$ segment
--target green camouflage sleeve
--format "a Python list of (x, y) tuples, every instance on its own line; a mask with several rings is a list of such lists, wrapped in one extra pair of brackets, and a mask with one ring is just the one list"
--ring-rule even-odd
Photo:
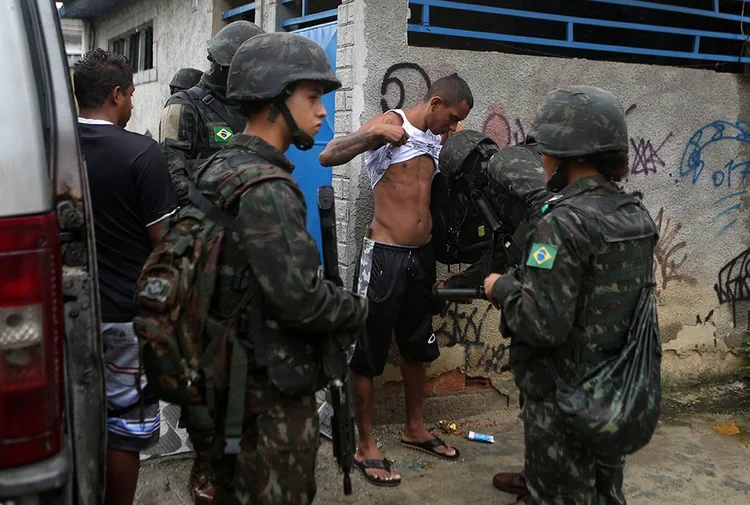
[(588, 231), (585, 224), (571, 208), (562, 207), (553, 210), (539, 221), (533, 234), (528, 254), (524, 260), (523, 270), (519, 280), (513, 276), (502, 276), (493, 287), (493, 296), (500, 304), (509, 330), (515, 342), (536, 347), (556, 347), (564, 344), (572, 328), (584, 267), (589, 261), (592, 254)]
[(311, 332), (325, 332), (357, 329), (364, 325), (367, 315), (367, 306), (365, 300), (323, 279), (319, 253), (313, 238), (306, 229), (306, 211), (303, 194), (288, 181), (273, 180), (260, 183), (253, 187), (242, 197), (237, 218), (244, 251), (258, 280), (273, 316), (281, 326), (302, 328)]
[(161, 147), (167, 158), (169, 171), (177, 197), (181, 205), (187, 204), (187, 195), (190, 185), (188, 162), (196, 158), (195, 152), (198, 144), (198, 114), (190, 99), (182, 93), (177, 93), (169, 98), (162, 112), (159, 129)]

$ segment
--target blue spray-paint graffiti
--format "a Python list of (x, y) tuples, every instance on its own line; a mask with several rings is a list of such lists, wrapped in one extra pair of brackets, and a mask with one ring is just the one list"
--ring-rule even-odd
[[(705, 150), (710, 146), (719, 142), (728, 141), (750, 144), (750, 123), (743, 121), (732, 122), (717, 120), (702, 127), (692, 135), (683, 154), (680, 166), (680, 176), (684, 178), (690, 178), (693, 185), (698, 183), (706, 167), (706, 161), (704, 157)], [(720, 168), (715, 169), (711, 175), (712, 188), (718, 189), (736, 189), (744, 187), (747, 178), (750, 173), (750, 160), (738, 162), (732, 158)], [(738, 190), (718, 198), (714, 203), (725, 207), (713, 217), (713, 222), (718, 222), (721, 227), (715, 234), (722, 237), (738, 220), (732, 216), (743, 207), (741, 199), (748, 191)]]

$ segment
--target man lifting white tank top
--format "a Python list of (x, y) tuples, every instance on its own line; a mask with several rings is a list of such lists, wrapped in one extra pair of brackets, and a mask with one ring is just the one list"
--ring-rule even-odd
[(372, 434), (372, 398), (373, 378), (383, 373), (393, 333), (402, 356), (401, 369), (404, 380), (407, 420), (401, 444), (444, 459), (457, 460), (460, 453), (426, 430), (423, 421), (424, 387), (427, 363), (434, 361), (440, 354), (432, 326), (432, 316), (428, 303), (435, 278), (435, 258), (429, 242), (432, 228), (430, 201), (432, 179), (438, 171), (438, 158), (442, 144), (449, 135), (462, 128), (460, 124), (473, 107), (473, 98), (467, 83), (455, 73), (434, 82), (422, 102), (405, 111), (395, 108), (373, 118), (352, 134), (333, 139), (319, 157), (323, 166), (343, 165), (364, 152), (366, 168), (374, 195), (374, 217), (364, 237), (354, 278), (354, 290), (369, 297), (369, 313), (367, 327), (358, 340), (350, 363), (354, 395), (355, 414), (359, 435), (355, 464), (367, 480), (376, 485), (394, 486), (400, 484), (400, 477), (382, 455)]

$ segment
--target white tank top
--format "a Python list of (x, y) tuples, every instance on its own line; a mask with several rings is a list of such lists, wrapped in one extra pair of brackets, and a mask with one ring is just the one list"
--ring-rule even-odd
[(426, 132), (418, 129), (409, 122), (402, 109), (393, 109), (387, 112), (396, 112), (403, 120), (403, 127), (409, 137), (406, 143), (400, 147), (394, 148), (387, 144), (375, 150), (367, 151), (365, 155), (365, 164), (373, 189), (392, 164), (405, 162), (419, 156), (426, 155), (432, 157), (435, 165), (433, 176), (439, 172), (438, 165), (439, 155), (442, 147), (441, 143), (442, 138), (428, 130)]

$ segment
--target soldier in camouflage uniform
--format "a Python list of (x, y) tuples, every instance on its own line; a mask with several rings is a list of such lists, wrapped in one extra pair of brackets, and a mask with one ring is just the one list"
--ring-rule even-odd
[[(225, 146), (234, 134), (243, 130), (246, 120), (226, 97), (226, 84), (229, 66), (233, 56), (242, 43), (263, 31), (256, 24), (246, 21), (236, 21), (222, 28), (212, 39), (208, 48), (208, 58), (211, 63), (210, 70), (203, 74), (199, 83), (186, 90), (175, 93), (168, 100), (163, 110), (160, 125), (160, 143), (167, 157), (169, 171), (178, 200), (182, 206), (188, 204), (188, 192), (193, 180), (193, 171), (210, 156)], [(195, 413), (191, 416), (191, 409), (182, 408), (181, 425), (185, 426), (196, 454), (190, 477), (190, 491), (197, 505), (211, 505), (215, 491), (210, 476), (210, 453), (214, 435), (212, 423)]]
[(525, 261), (516, 275), (491, 274), (485, 281), (485, 292), (491, 302), (502, 309), (502, 331), (512, 336), (512, 342), (531, 351), (512, 364), (516, 382), (524, 395), (525, 455), (526, 484), (530, 494), (519, 496), (517, 504), (567, 505), (625, 504), (622, 491), (624, 456), (599, 456), (565, 432), (555, 398), (557, 386), (571, 383), (606, 360), (619, 354), (626, 342), (633, 312), (642, 288), (653, 281), (653, 251), (658, 233), (651, 217), (637, 196), (625, 193), (616, 185), (628, 172), (628, 137), (624, 111), (613, 94), (595, 87), (571, 85), (550, 93), (542, 102), (530, 134), (537, 143), (548, 180), (548, 189), (557, 193), (541, 207), (541, 217), (527, 239)]
[(208, 48), (208, 58), (211, 63), (210, 69), (202, 75), (199, 83), (189, 89), (176, 93), (169, 98), (162, 112), (160, 124), (160, 142), (167, 157), (174, 188), (182, 206), (187, 203), (187, 194), (194, 178), (194, 172), (201, 163), (228, 143), (232, 136), (245, 128), (245, 118), (240, 114), (237, 106), (229, 101), (226, 96), (227, 74), (233, 55), (242, 43), (264, 31), (254, 23), (242, 20), (233, 22), (224, 27), (212, 38)]
[[(319, 425), (314, 394), (336, 375), (340, 378), (346, 371), (345, 352), (367, 320), (367, 300), (346, 291), (323, 279), (318, 249), (306, 228), (306, 205), (302, 192), (291, 176), (294, 166), (283, 154), (292, 143), (301, 150), (310, 149), (326, 115), (321, 96), (341, 87), (322, 48), (311, 40), (293, 33), (261, 34), (241, 45), (231, 63), (226, 95), (241, 104), (241, 109), (248, 119), (243, 133), (236, 133), (226, 147), (201, 168), (195, 187), (209, 200), (215, 201), (221, 194), (235, 191), (238, 180), (248, 188), (226, 211), (236, 215), (237, 230), (222, 247), (217, 292), (211, 303), (212, 311), (227, 312), (248, 294), (252, 295), (244, 312), (240, 312), (248, 337), (247, 393), (238, 455), (227, 454), (214, 461), (217, 505), (232, 504), (294, 505), (311, 504), (316, 493), (315, 463), (319, 440)], [(224, 426), (229, 426), (229, 416), (217, 415), (218, 446), (224, 447)], [(337, 372), (329, 372), (328, 356), (335, 358)]]
[(203, 72), (197, 69), (191, 68), (182, 68), (177, 71), (170, 82), (169, 86), (170, 88), (170, 95), (173, 95), (179, 91), (186, 90), (198, 85), (203, 74)]
[[(540, 210), (545, 201), (554, 195), (546, 187), (546, 176), (537, 147), (530, 136), (524, 143), (499, 151), (495, 143), (480, 132), (472, 130), (463, 130), (447, 141), (440, 154), (440, 175), (448, 180), (447, 185), (452, 194), (444, 200), (455, 207), (457, 202), (469, 203), (470, 195), (469, 183), (485, 192), (492, 207), (504, 226), (503, 232), (510, 233), (514, 244), (522, 248), (527, 236), (541, 216)], [(477, 259), (472, 258), (467, 261), (460, 257), (458, 261), (471, 263), (469, 267), (438, 284), (437, 288), (474, 288), (481, 285), (488, 272), (503, 272), (510, 267), (509, 275), (519, 276), (520, 270), (514, 267), (505, 250), (497, 244), (494, 249), (487, 250)], [(503, 492), (520, 495), (528, 494), (524, 473), (506, 473), (500, 472), (493, 479), (494, 486)], [(486, 224), (480, 215), (480, 221), (453, 227), (466, 237), (476, 228), (486, 234)], [(525, 349), (518, 345), (510, 347), (509, 364), (521, 360)], [(458, 205), (454, 212), (459, 215), (472, 217), (472, 213)], [(523, 397), (521, 393), (518, 404), (523, 405)]]

